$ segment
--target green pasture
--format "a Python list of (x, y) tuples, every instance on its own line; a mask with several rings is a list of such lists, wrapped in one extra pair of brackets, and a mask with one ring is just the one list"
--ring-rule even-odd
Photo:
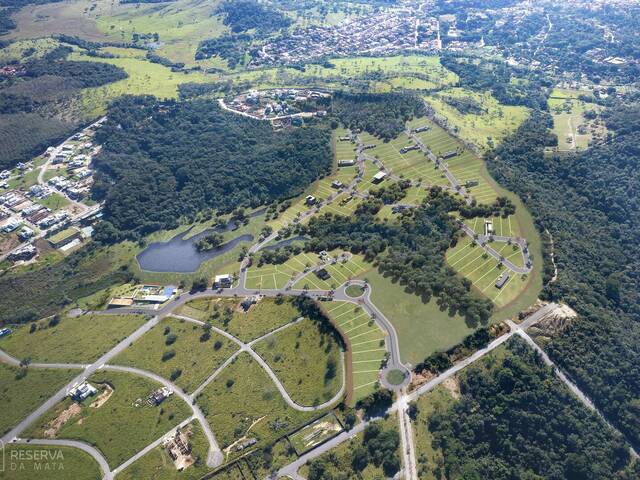
[(5, 433), (14, 427), (30, 413), (78, 374), (79, 370), (61, 369), (42, 369), (28, 368), (24, 376), (20, 368), (0, 363), (0, 409), (3, 413), (0, 419), (0, 434)]
[(299, 404), (309, 406), (319, 405), (333, 398), (340, 389), (344, 373), (340, 351), (340, 347), (336, 341), (330, 334), (324, 333), (317, 323), (309, 319), (305, 319), (255, 344), (254, 349), (268, 364), (282, 383), (292, 399)]
[(34, 332), (30, 333), (31, 328), (29, 324), (17, 326), (12, 334), (0, 340), (0, 348), (19, 359), (30, 359), (34, 362), (51, 363), (87, 363), (95, 361), (138, 328), (144, 324), (145, 318), (139, 315), (94, 315), (88, 314), (73, 318), (69, 317), (61, 319), (59, 324), (49, 327), (49, 320), (42, 320), (35, 323), (37, 328)]
[[(5, 447), (4, 453), (6, 461), (5, 470), (0, 477), (6, 480), (62, 480), (98, 480), (102, 478), (102, 472), (97, 463), (88, 453), (76, 448), (57, 445), (53, 446), (33, 444), (10, 444)], [(24, 458), (27, 460), (11, 460), (14, 458)]]
[[(117, 365), (131, 366), (150, 371), (169, 379), (179, 371), (182, 373), (171, 381), (186, 391), (193, 391), (229, 357), (237, 350), (237, 344), (212, 330), (209, 339), (203, 339), (204, 329), (200, 326), (188, 321), (170, 317), (163, 320), (132, 345), (115, 358), (111, 363)], [(163, 354), (170, 351), (175, 352), (175, 357), (162, 361)], [(169, 335), (174, 335), (178, 338), (172, 343), (168, 344), (171, 340)]]
[(351, 346), (352, 358), (352, 384), (353, 388), (352, 403), (367, 396), (374, 391), (378, 382), (378, 374), (386, 354), (385, 341), (385, 335), (378, 326), (361, 307), (349, 302), (334, 301), (326, 305), (326, 311), (344, 337), (348, 339)]

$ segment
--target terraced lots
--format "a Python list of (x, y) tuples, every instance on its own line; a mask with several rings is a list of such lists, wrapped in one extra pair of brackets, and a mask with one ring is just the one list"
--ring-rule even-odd
[(335, 301), (327, 306), (327, 312), (341, 332), (348, 340), (351, 346), (352, 360), (353, 390), (352, 402), (366, 396), (374, 390), (378, 380), (378, 374), (385, 356), (385, 335), (376, 324), (362, 308), (350, 302)]
[[(330, 277), (324, 280), (320, 278), (314, 273), (309, 273), (299, 280), (294, 286), (295, 289), (324, 290), (331, 290), (336, 288), (344, 283), (361, 275), (371, 268), (361, 255), (351, 255), (348, 260), (339, 260), (335, 263), (327, 265), (325, 268)], [(339, 255), (335, 252), (331, 252), (334, 259)]]

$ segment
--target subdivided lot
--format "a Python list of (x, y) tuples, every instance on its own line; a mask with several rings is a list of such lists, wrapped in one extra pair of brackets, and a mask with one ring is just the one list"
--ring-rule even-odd
[(246, 312), (241, 309), (240, 304), (242, 299), (213, 297), (192, 301), (180, 308), (179, 313), (204, 321), (210, 321), (213, 325), (226, 331), (243, 341), (247, 342), (262, 336), (271, 331), (300, 317), (300, 313), (293, 303), (291, 298), (262, 298)]
[(122, 372), (100, 372), (90, 377), (88, 381), (99, 389), (98, 393), (79, 404), (68, 398), (54, 407), (26, 432), (25, 436), (35, 438), (54, 438), (79, 440), (93, 445), (103, 453), (112, 470), (191, 415), (191, 408), (179, 398), (173, 394), (159, 406), (151, 406), (146, 398), (161, 385), (144, 378)]
[(0, 363), (0, 412), (0, 434), (4, 434), (16, 425), (30, 413), (78, 374), (79, 370), (55, 369), (38, 369), (30, 368), (25, 370)]
[(321, 263), (319, 257), (311, 252), (307, 253), (303, 252), (292, 257), (282, 264), (264, 264), (258, 268), (257, 261), (254, 260), (255, 265), (247, 269), (245, 287), (249, 289), (282, 289), (291, 280), (297, 275)]
[(185, 391), (193, 391), (229, 357), (238, 349), (237, 344), (216, 332), (212, 331), (207, 333), (203, 327), (187, 321), (174, 318), (166, 318), (113, 360), (111, 364), (130, 366), (150, 371), (171, 380)]
[(514, 215), (510, 215), (506, 218), (499, 216), (487, 218), (476, 217), (471, 219), (466, 219), (465, 222), (468, 226), (472, 228), (474, 232), (484, 236), (485, 233), (485, 221), (490, 221), (492, 225), (494, 235), (501, 236), (505, 236), (517, 238), (522, 236), (519, 223), (517, 219)]
[(417, 476), (419, 480), (438, 480), (444, 478), (439, 473), (443, 461), (442, 450), (433, 444), (434, 437), (429, 428), (429, 421), (434, 415), (446, 411), (459, 395), (457, 378), (452, 378), (432, 391), (420, 397), (414, 402), (418, 409), (418, 414), (412, 421), (414, 438)]
[(52, 363), (87, 363), (92, 362), (108, 351), (142, 325), (145, 321), (145, 317), (140, 315), (84, 315), (74, 318), (68, 317), (61, 319), (57, 325), (50, 326), (52, 320), (43, 320), (36, 323), (36, 330), (31, 334), (31, 325), (22, 325), (16, 328), (12, 334), (7, 337), (0, 339), (0, 348), (19, 359), (30, 358), (33, 362)]
[(398, 335), (401, 357), (403, 362), (408, 362), (414, 365), (423, 360), (434, 352), (444, 351), (459, 343), (467, 336), (475, 330), (476, 326), (468, 325), (464, 318), (459, 315), (450, 315), (447, 310), (441, 310), (434, 297), (426, 303), (421, 297), (405, 291), (405, 287), (380, 274), (377, 270), (373, 270), (365, 275), (371, 287), (371, 299), (394, 326)]
[(234, 456), (241, 452), (245, 453), (239, 446), (244, 442), (251, 439), (257, 440), (259, 446), (264, 446), (269, 442), (286, 434), (321, 412), (299, 412), (287, 405), (274, 383), (261, 366), (246, 353), (241, 353), (234, 362), (207, 386), (197, 398), (197, 403), (201, 408), (213, 430), (219, 443), (227, 455)]
[(138, 480), (142, 479), (149, 480), (197, 480), (210, 470), (206, 465), (209, 448), (208, 441), (199, 423), (194, 421), (180, 431), (188, 436), (188, 442), (194, 463), (181, 471), (176, 468), (173, 460), (169, 455), (167, 449), (162, 446), (158, 446), (146, 454), (117, 475), (118, 480)]
[(339, 434), (343, 429), (341, 424), (333, 412), (315, 421), (294, 433), (288, 437), (291, 444), (299, 456), (305, 452), (312, 449)]
[[(440, 91), (436, 94), (424, 98), (433, 107), (437, 114), (445, 118), (452, 127), (457, 129), (463, 137), (482, 147), (486, 147), (494, 145), (519, 127), (527, 117), (528, 111), (526, 107), (501, 105), (489, 92), (480, 93), (460, 88), (451, 88)], [(449, 103), (458, 102), (462, 105), (467, 104), (473, 107), (477, 107), (477, 112), (472, 113), (462, 112)]]
[[(351, 255), (347, 261), (340, 260), (324, 267), (329, 276), (327, 279), (322, 279), (314, 272), (309, 273), (299, 280), (293, 287), (295, 289), (302, 289), (307, 288), (310, 290), (330, 290), (335, 289), (349, 280), (354, 279), (366, 272), (371, 268), (361, 255)], [(329, 252), (335, 259), (339, 254), (339, 252)]]
[(351, 133), (350, 130), (343, 128), (339, 128), (334, 131), (334, 155), (337, 162), (341, 160), (356, 160), (356, 144), (349, 140), (340, 140), (341, 137), (350, 137)]
[(6, 480), (97, 480), (102, 479), (102, 473), (98, 464), (88, 453), (76, 448), (61, 446), (55, 446), (15, 444), (9, 444), (4, 448), (5, 470), (0, 476)]
[(221, 469), (211, 478), (214, 480), (243, 480), (268, 478), (273, 472), (294, 461), (297, 457), (287, 438), (286, 437), (270, 445), (264, 450), (259, 449), (237, 459), (233, 464), (229, 464)]
[(254, 345), (254, 349), (270, 366), (289, 394), (293, 401), (299, 404), (308, 406), (321, 404), (333, 398), (339, 391), (343, 382), (344, 372), (340, 346), (332, 334), (332, 330), (328, 330), (326, 326), (305, 318), (305, 319), (265, 339)]
[(374, 391), (378, 382), (378, 375), (386, 354), (385, 341), (385, 336), (378, 326), (361, 307), (349, 302), (334, 301), (325, 305), (326, 311), (340, 331), (348, 340), (351, 347), (353, 392), (352, 403), (366, 396)]
[[(477, 291), (492, 301), (499, 308), (503, 307), (512, 301), (527, 288), (529, 281), (529, 275), (516, 274), (503, 266), (498, 266), (499, 262), (467, 237), (458, 242), (457, 246), (447, 251), (446, 258), (449, 265), (461, 275), (470, 280)], [(518, 265), (523, 265), (521, 250), (517, 246), (494, 242), (489, 244), (503, 256)], [(503, 288), (497, 288), (496, 284), (499, 278), (506, 273), (510, 276)]]

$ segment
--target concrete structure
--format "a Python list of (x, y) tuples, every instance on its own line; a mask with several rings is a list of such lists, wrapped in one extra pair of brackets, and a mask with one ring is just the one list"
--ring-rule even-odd
[(377, 184), (381, 182), (387, 177), (387, 173), (382, 171), (380, 171), (373, 176), (372, 181), (375, 184)]
[(82, 402), (87, 398), (96, 394), (98, 390), (86, 381), (74, 386), (69, 392), (69, 396), (78, 402)]
[(233, 278), (231, 274), (225, 274), (221, 275), (217, 275), (214, 280), (213, 284), (214, 288), (227, 288), (231, 287), (233, 280)]

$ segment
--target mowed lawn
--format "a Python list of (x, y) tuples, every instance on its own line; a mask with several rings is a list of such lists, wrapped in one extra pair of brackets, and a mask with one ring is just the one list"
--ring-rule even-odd
[[(55, 438), (80, 440), (94, 446), (103, 453), (112, 469), (118, 466), (191, 415), (191, 408), (179, 398), (174, 395), (170, 397), (159, 406), (148, 405), (147, 396), (162, 385), (147, 379), (126, 373), (105, 371), (95, 374), (89, 378), (89, 382), (100, 389), (99, 393), (82, 402), (80, 411), (66, 422), (56, 434)], [(35, 438), (46, 438), (44, 431), (49, 428), (50, 422), (56, 419), (60, 413), (75, 403), (68, 397), (52, 409), (35, 423), (25, 435)], [(104, 404), (96, 408), (92, 404), (105, 389), (108, 384), (113, 388), (113, 393)]]
[(61, 319), (59, 324), (50, 327), (48, 319), (37, 322), (37, 330), (31, 334), (29, 324), (16, 327), (14, 332), (7, 337), (0, 339), (0, 349), (19, 359), (30, 358), (33, 362), (50, 363), (87, 363), (95, 361), (138, 328), (144, 324), (145, 317), (138, 315), (84, 315), (74, 318), (67, 317)]
[(308, 269), (320, 264), (321, 262), (318, 256), (311, 252), (307, 253), (303, 252), (292, 257), (282, 264), (264, 264), (261, 266), (257, 266), (258, 261), (254, 259), (254, 265), (248, 268), (246, 278), (245, 287), (249, 289), (282, 289), (291, 280), (297, 275)]
[(291, 298), (263, 298), (246, 312), (238, 310), (241, 299), (213, 297), (191, 301), (182, 307), (178, 313), (205, 321), (210, 321), (213, 325), (226, 331), (246, 343), (260, 337), (273, 330), (301, 317), (299, 310), (295, 307)]
[(225, 369), (198, 395), (197, 402), (212, 428), (221, 447), (225, 448), (242, 438), (256, 438), (261, 446), (293, 430), (305, 421), (317, 415), (319, 412), (302, 412), (295, 410), (287, 405), (276, 386), (259, 364), (247, 353), (241, 353), (232, 364)]
[(494, 234), (498, 236), (520, 237), (522, 236), (518, 219), (514, 215), (510, 215), (506, 218), (499, 216), (485, 218), (477, 217), (470, 219), (466, 219), (465, 222), (475, 232), (481, 235), (484, 235), (484, 226), (485, 220), (490, 220), (492, 223)]
[(54, 369), (41, 369), (29, 368), (25, 376), (20, 378), (21, 369), (4, 364), (0, 364), (0, 410), (2, 414), (0, 418), (0, 434), (4, 434), (16, 425), (30, 413), (78, 374), (80, 370)]
[(181, 471), (177, 470), (166, 449), (161, 446), (158, 446), (146, 454), (117, 475), (118, 480), (195, 480), (199, 479), (210, 470), (206, 465), (209, 448), (207, 439), (199, 423), (194, 421), (181, 430), (187, 434), (193, 457), (200, 460), (194, 464)]
[[(6, 480), (95, 480), (102, 479), (102, 473), (98, 464), (89, 454), (77, 448), (61, 446), (49, 446), (33, 444), (28, 445), (22, 444), (8, 444), (4, 450), (6, 461), (5, 470), (0, 476)], [(23, 461), (10, 460), (14, 458), (28, 459)], [(40, 458), (43, 460), (31, 460), (34, 458)], [(11, 465), (15, 466), (14, 470)], [(48, 458), (52, 460), (44, 460)]]
[[(504, 267), (498, 267), (498, 261), (487, 253), (470, 239), (467, 237), (460, 240), (455, 247), (447, 251), (446, 258), (449, 265), (461, 275), (469, 279), (477, 291), (489, 299), (499, 308), (503, 307), (516, 298), (528, 286), (529, 276), (516, 274)], [(489, 244), (504, 257), (521, 266), (523, 262), (519, 247), (502, 243), (494, 242)], [(509, 278), (504, 286), (500, 290), (494, 285), (505, 272), (509, 274)]]
[(475, 326), (469, 326), (461, 315), (450, 315), (447, 310), (441, 311), (434, 297), (426, 304), (419, 296), (405, 292), (405, 287), (380, 274), (377, 270), (372, 270), (366, 274), (371, 289), (371, 299), (394, 326), (398, 335), (401, 357), (403, 362), (408, 362), (414, 365), (423, 360), (434, 352), (444, 351), (459, 343), (467, 336), (475, 330)]
[(307, 318), (255, 344), (253, 348), (268, 364), (282, 383), (292, 399), (298, 404), (307, 406), (318, 405), (331, 399), (337, 394), (343, 384), (344, 370), (340, 345), (332, 334), (316, 322)]
[[(222, 335), (213, 331), (209, 332), (210, 338), (203, 337), (204, 331), (203, 327), (187, 321), (170, 317), (165, 319), (149, 331), (140, 339), (111, 361), (112, 364), (130, 366), (150, 371), (171, 380), (185, 391), (193, 391), (229, 357), (238, 349), (238, 345)], [(168, 352), (175, 352), (173, 357), (163, 361), (163, 356)]]
[(378, 375), (386, 353), (385, 340), (385, 334), (362, 308), (350, 302), (336, 301), (326, 304), (325, 310), (339, 330), (349, 341), (352, 354), (352, 378), (353, 388), (352, 403), (368, 395), (374, 391), (378, 382)]
[[(326, 266), (325, 269), (331, 277), (323, 281), (314, 273), (309, 273), (299, 280), (293, 287), (295, 289), (304, 289), (305, 287), (311, 290), (330, 290), (335, 289), (349, 280), (354, 279), (371, 269), (370, 264), (366, 262), (362, 256), (358, 254), (352, 255), (346, 260), (339, 260)], [(339, 256), (341, 252), (333, 251), (329, 253), (335, 258)]]

